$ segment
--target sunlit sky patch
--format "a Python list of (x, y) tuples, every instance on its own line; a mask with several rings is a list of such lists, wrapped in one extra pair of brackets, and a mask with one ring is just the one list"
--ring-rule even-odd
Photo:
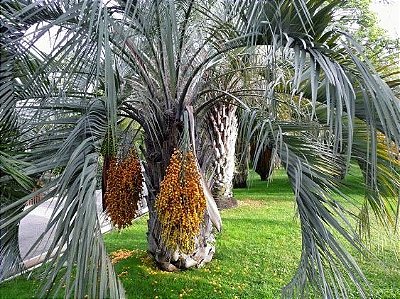
[(371, 4), (371, 10), (376, 13), (378, 18), (380, 27), (387, 30), (389, 36), (393, 38), (400, 37), (400, 0), (373, 0)]

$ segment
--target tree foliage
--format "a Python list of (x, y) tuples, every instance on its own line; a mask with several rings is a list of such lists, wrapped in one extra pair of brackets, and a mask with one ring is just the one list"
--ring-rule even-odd
[[(119, 137), (127, 132), (120, 127), (122, 121), (139, 124), (143, 140), (141, 150), (149, 192), (150, 218), (157, 222), (154, 202), (175, 147), (192, 147), (196, 158), (200, 134), (198, 124), (211, 108), (225, 101), (243, 108), (243, 140), (256, 141), (258, 153), (267, 145), (273, 148), (274, 158), (279, 157), (286, 170), (292, 186), (302, 231), (302, 254), (297, 272), (283, 292), (289, 297), (303, 297), (310, 286), (324, 298), (348, 298), (348, 285), (354, 285), (363, 299), (370, 296), (368, 283), (343, 243), (349, 244), (360, 251), (365, 250), (360, 237), (348, 218), (354, 216), (340, 202), (348, 200), (340, 191), (343, 183), (340, 179), (354, 160), (360, 164), (365, 175), (366, 196), (363, 211), (372, 210), (386, 226), (395, 225), (399, 215), (398, 191), (400, 187), (398, 151), (400, 142), (400, 103), (389, 86), (375, 72), (353, 38), (337, 28), (333, 18), (340, 1), (299, 0), (253, 1), (124, 1), (106, 4), (100, 1), (73, 2), (60, 0), (47, 2), (7, 1), (1, 3), (1, 22), (5, 40), (2, 44), (1, 124), (15, 123), (20, 152), (9, 141), (3, 146), (7, 159), (1, 159), (1, 188), (14, 179), (29, 195), (13, 194), (0, 210), (1, 256), (6, 257), (17, 250), (10, 241), (20, 220), (36, 206), (23, 210), (27, 200), (44, 191), (46, 200), (56, 196), (56, 208), (46, 230), (55, 232), (46, 259), (45, 281), (42, 296), (48, 296), (47, 290), (65, 285), (65, 297), (123, 297), (123, 289), (114, 273), (103, 243), (95, 205), (96, 175), (102, 148), (115, 149)], [(207, 203), (206, 213), (217, 228), (221, 224), (203, 177), (199, 178)], [(36, 192), (29, 192), (28, 179), (57, 170), (58, 174)], [(52, 28), (57, 31), (50, 52), (46, 53), (36, 47), (36, 42)], [(221, 86), (209, 71), (213, 69), (228, 77), (234, 73), (243, 85)], [(225, 70), (229, 55), (243, 53), (243, 64)], [(247, 107), (244, 98), (253, 98), (262, 105)], [(360, 217), (364, 224), (368, 223), (369, 213), (363, 212)], [(55, 279), (62, 268), (66, 271)], [(7, 134), (14, 131), (7, 127)]]

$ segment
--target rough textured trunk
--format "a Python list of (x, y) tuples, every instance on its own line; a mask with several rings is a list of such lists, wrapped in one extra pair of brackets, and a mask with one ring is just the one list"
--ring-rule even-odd
[(195, 248), (193, 252), (188, 255), (178, 251), (172, 252), (165, 247), (161, 238), (161, 229), (155, 208), (155, 203), (156, 197), (160, 189), (160, 184), (163, 178), (172, 153), (178, 142), (178, 135), (176, 126), (169, 129), (171, 130), (166, 130), (164, 141), (161, 148), (158, 147), (149, 140), (146, 140), (146, 154), (147, 160), (144, 166), (146, 171), (148, 182), (148, 193), (147, 202), (149, 211), (148, 230), (147, 236), (148, 240), (148, 248), (150, 253), (154, 256), (155, 260), (161, 269), (169, 271), (175, 271), (179, 269), (186, 269), (192, 267), (200, 267), (211, 260), (215, 251), (215, 240), (212, 231), (212, 220), (210, 210), (210, 204), (207, 202), (207, 210), (204, 216), (204, 221), (199, 235), (195, 241)]
[(211, 131), (211, 141), (213, 142), (214, 158), (212, 166), (214, 171), (213, 179), (212, 192), (218, 207), (222, 208), (226, 205), (230, 206), (234, 205), (233, 194), (233, 180), (235, 165), (235, 146), (238, 130), (238, 126), (236, 114), (236, 106), (230, 104), (222, 103), (217, 105), (210, 111), (209, 116)]
[(153, 208), (149, 209), (148, 232), (148, 244), (150, 253), (153, 255), (160, 268), (167, 271), (176, 271), (179, 269), (187, 269), (193, 267), (200, 267), (211, 260), (215, 252), (215, 239), (212, 233), (212, 224), (208, 215), (208, 213), (205, 214), (204, 223), (201, 229), (200, 234), (196, 239), (196, 243), (194, 251), (189, 254), (185, 254), (177, 250), (173, 252), (169, 250), (164, 246), (160, 236), (161, 234), (160, 224)]
[(236, 188), (247, 188), (247, 181), (249, 170), (249, 166), (250, 150), (249, 145), (239, 140), (237, 140), (235, 152), (236, 159), (234, 175), (233, 180), (233, 187)]
[[(260, 153), (258, 157), (257, 162), (255, 166), (255, 170), (258, 175), (259, 173), (261, 181), (266, 181), (268, 178), (270, 174), (272, 165), (272, 147), (270, 147), (266, 146)], [(253, 145), (251, 149), (251, 155), (253, 160), (254, 160), (256, 153), (256, 146)]]

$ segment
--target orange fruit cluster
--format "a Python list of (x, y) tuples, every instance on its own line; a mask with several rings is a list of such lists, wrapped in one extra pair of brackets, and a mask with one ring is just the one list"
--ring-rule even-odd
[(183, 153), (179, 150), (175, 150), (166, 169), (166, 174), (160, 186), (160, 193), (156, 196), (155, 208), (161, 224), (161, 236), (164, 243), (168, 249), (173, 251), (177, 249), (184, 253), (190, 253), (194, 250), (195, 242), (195, 237), (199, 234), (206, 207), (206, 199), (201, 185), (200, 176), (194, 154), (190, 151)]
[(135, 151), (131, 150), (127, 157), (123, 160), (119, 161), (115, 158), (111, 160), (109, 170), (107, 185), (107, 189), (105, 194), (106, 210), (111, 219), (111, 222), (119, 229), (123, 228), (131, 224), (131, 222), (136, 216), (138, 209), (138, 203), (141, 199), (143, 178), (140, 161)]

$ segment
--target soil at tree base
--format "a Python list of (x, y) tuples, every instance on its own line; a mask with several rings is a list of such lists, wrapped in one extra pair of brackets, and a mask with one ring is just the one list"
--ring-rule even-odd
[(228, 209), (233, 208), (238, 206), (238, 203), (236, 199), (232, 197), (231, 198), (221, 199), (216, 200), (216, 203), (219, 210)]

